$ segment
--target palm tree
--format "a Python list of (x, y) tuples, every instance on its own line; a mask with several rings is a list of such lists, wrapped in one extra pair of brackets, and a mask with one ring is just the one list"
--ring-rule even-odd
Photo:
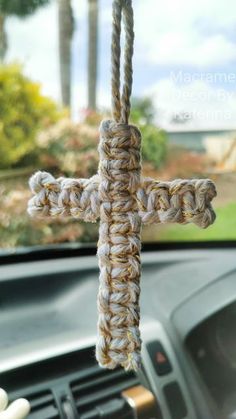
[(5, 15), (4, 13), (0, 13), (0, 62), (3, 62), (4, 58), (6, 54), (7, 48), (7, 37), (5, 25), (6, 20)]
[(88, 108), (93, 109), (91, 110), (96, 110), (96, 104), (97, 82), (97, 69), (98, 47), (98, 0), (88, 0)]
[(8, 16), (16, 16), (22, 18), (26, 17), (32, 14), (41, 6), (46, 4), (51, 0), (0, 0), (0, 62), (4, 62), (3, 61), (7, 51), (7, 35), (5, 26), (6, 20)]
[(73, 12), (71, 4), (71, 0), (58, 0), (58, 9), (59, 31), (59, 49), (60, 71), (61, 89), (61, 93), (63, 105), (70, 107), (71, 99), (71, 44), (74, 28), (74, 23)]

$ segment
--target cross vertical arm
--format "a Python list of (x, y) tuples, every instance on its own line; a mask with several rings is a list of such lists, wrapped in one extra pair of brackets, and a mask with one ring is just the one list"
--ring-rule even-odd
[(100, 275), (98, 301), (98, 340), (96, 348), (96, 357), (101, 365), (112, 369), (121, 364), (126, 370), (137, 369), (140, 365), (141, 357), (140, 353), (141, 343), (139, 327), (139, 315), (140, 274), (141, 270), (140, 261), (140, 255), (141, 245), (140, 238), (141, 220), (138, 214), (138, 209), (135, 194), (140, 182), (140, 154), (141, 136), (137, 128), (123, 123), (117, 123), (113, 121), (104, 121), (101, 126), (101, 138), (99, 147), (100, 159), (99, 174), (100, 178), (99, 189), (99, 196), (101, 204), (98, 252)]

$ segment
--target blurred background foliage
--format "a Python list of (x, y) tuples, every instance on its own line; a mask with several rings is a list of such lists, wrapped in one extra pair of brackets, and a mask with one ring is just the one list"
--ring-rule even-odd
[[(71, 220), (32, 220), (28, 217), (26, 209), (27, 201), (30, 197), (27, 181), (29, 173), (38, 169), (49, 170), (56, 176), (67, 176), (88, 177), (96, 173), (98, 165), (98, 155), (97, 148), (99, 140), (99, 125), (102, 119), (108, 115), (98, 113), (94, 110), (87, 110), (80, 122), (73, 122), (64, 108), (60, 109), (56, 103), (42, 94), (40, 86), (25, 76), (22, 68), (19, 64), (0, 65), (0, 147), (1, 151), (0, 168), (0, 247), (9, 247), (77, 241), (91, 242), (97, 240), (97, 226), (88, 225)], [(167, 154), (167, 138), (164, 132), (158, 129), (154, 123), (154, 112), (152, 103), (149, 98), (134, 100), (131, 121), (141, 127), (143, 138), (143, 163), (147, 172), (163, 167)]]
[(49, 3), (50, 0), (0, 0), (0, 62), (3, 62), (7, 52), (8, 46), (8, 36), (6, 28), (6, 22), (9, 17), (14, 16), (21, 18), (25, 18), (31, 15), (39, 8)]
[(98, 158), (97, 147), (99, 138), (98, 127), (91, 126), (86, 120), (82, 123), (73, 123), (70, 119), (66, 118), (60, 120), (54, 125), (40, 132), (36, 139), (36, 146), (35, 151), (39, 158), (40, 166), (47, 168), (67, 176), (89, 177), (96, 172), (98, 164)]
[[(99, 139), (99, 125), (104, 115), (94, 111), (87, 111), (82, 122), (76, 123), (70, 119), (66, 110), (60, 110), (58, 105), (51, 99), (42, 95), (39, 84), (33, 82), (23, 74), (22, 67), (16, 64), (0, 66), (0, 147), (2, 155), (0, 162), (0, 169), (8, 169), (16, 167), (24, 167), (28, 164), (32, 163), (39, 167), (52, 168), (67, 175), (88, 176), (96, 172), (98, 161), (97, 147)], [(142, 143), (143, 161), (151, 163), (154, 168), (159, 168), (164, 164), (167, 154), (167, 135), (154, 124), (154, 110), (152, 101), (148, 98), (134, 100), (132, 110), (131, 121), (139, 126), (142, 132)]]
[(155, 122), (155, 110), (152, 102), (150, 98), (146, 98), (140, 99), (134, 99), (132, 104), (131, 121), (140, 127), (142, 134), (142, 156), (144, 161), (151, 162), (156, 169), (160, 168), (164, 164), (166, 160), (167, 154), (167, 136), (165, 132), (156, 126)]
[[(41, 86), (24, 73), (24, 69), (21, 65), (7, 62), (9, 26), (5, 23), (13, 16), (20, 19), (26, 18), (45, 5), (52, 2), (49, 0), (0, 0), (0, 180), (0, 248), (7, 248), (20, 246), (43, 245), (70, 242), (96, 242), (98, 234), (98, 226), (84, 223), (71, 219), (32, 220), (27, 214), (27, 202), (31, 195), (28, 185), (28, 176), (37, 170), (50, 170), (54, 176), (88, 177), (97, 172), (98, 158), (99, 125), (102, 119), (110, 116), (108, 112), (99, 110), (97, 104), (99, 17), (99, 0), (87, 0), (87, 25), (88, 29), (87, 44), (87, 106), (80, 118), (72, 116), (71, 94), (72, 76), (72, 44), (76, 20), (72, 0), (56, 0), (58, 33), (58, 57), (60, 73), (60, 82), (61, 102), (57, 103), (42, 93)], [(227, 171), (223, 176), (214, 169), (222, 164), (222, 158), (217, 162), (204, 151), (197, 151), (193, 148), (188, 148), (183, 141), (178, 146), (170, 139), (170, 135), (159, 128), (156, 123), (157, 111), (150, 97), (133, 98), (132, 105), (131, 122), (139, 127), (142, 133), (142, 153), (143, 175), (166, 180), (175, 178), (198, 177), (210, 177), (217, 182), (218, 196), (216, 202), (218, 221), (207, 230), (202, 231), (193, 226), (160, 225), (143, 228), (142, 237), (144, 241), (177, 240), (219, 240), (236, 238), (235, 211), (235, 196), (232, 192), (235, 188), (235, 171)], [(177, 124), (185, 124), (185, 119), (180, 119)], [(236, 151), (236, 140), (232, 146)], [(34, 52), (37, 56), (37, 45)]]
[(49, 126), (56, 122), (63, 114), (52, 100), (42, 95), (40, 91), (40, 86), (33, 82), (23, 75), (22, 68), (18, 64), (0, 66), (0, 148), (1, 152), (0, 169), (9, 168), (16, 166), (24, 166), (32, 157), (34, 161), (37, 155), (36, 140), (36, 135), (40, 130)]
[(14, 15), (21, 17), (24, 17), (34, 13), (37, 8), (46, 4), (50, 1), (48, 0), (0, 0), (0, 12), (4, 14), (9, 16)]
[[(40, 85), (31, 81), (24, 73), (22, 67), (16, 64), (6, 65), (0, 66), (0, 148), (1, 152), (0, 167), (0, 247), (6, 248), (11, 247), (52, 244), (70, 242), (96, 242), (98, 235), (98, 226), (84, 223), (71, 219), (44, 219), (32, 220), (27, 214), (27, 202), (31, 195), (28, 185), (29, 174), (37, 170), (49, 170), (56, 176), (88, 177), (96, 173), (98, 165), (98, 154), (97, 149), (99, 138), (99, 125), (102, 119), (109, 116), (91, 109), (86, 110), (80, 122), (75, 122), (70, 118), (66, 108), (61, 108), (51, 99), (46, 97), (42, 94)], [(133, 99), (131, 122), (138, 125), (142, 133), (142, 149), (143, 171), (144, 175), (162, 179), (168, 179), (176, 177), (199, 176), (206, 172), (209, 163), (203, 154), (196, 153), (168, 144), (167, 134), (156, 126), (154, 117), (155, 113), (151, 98)], [(194, 226), (181, 227), (177, 226), (159, 226), (145, 227), (142, 232), (144, 241), (174, 240), (198, 240), (230, 238), (236, 236), (232, 225), (234, 218), (230, 215), (235, 209), (231, 197), (217, 210), (221, 223), (201, 232)], [(222, 185), (222, 190), (226, 190), (227, 182)]]

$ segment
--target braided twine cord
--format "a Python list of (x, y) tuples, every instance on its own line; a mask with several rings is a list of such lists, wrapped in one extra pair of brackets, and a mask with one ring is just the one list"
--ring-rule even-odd
[[(140, 238), (141, 220), (138, 214), (138, 208), (135, 195), (140, 183), (141, 164), (140, 159), (141, 135), (136, 127), (128, 125), (128, 121), (130, 110), (130, 98), (132, 87), (132, 62), (134, 35), (133, 28), (133, 13), (131, 1), (113, 0), (113, 24), (111, 54), (112, 82), (112, 111), (113, 121), (103, 121), (100, 128), (101, 137), (99, 148), (100, 159), (99, 170), (100, 181), (98, 191), (99, 198), (101, 202), (98, 253), (100, 272), (100, 283), (98, 297), (98, 340), (96, 348), (96, 356), (99, 363), (111, 369), (121, 364), (125, 369), (137, 369), (140, 364), (140, 353), (141, 343), (139, 327), (139, 320), (140, 316), (139, 303), (140, 287), (139, 283), (141, 270), (140, 255), (141, 243)], [(125, 35), (124, 66), (124, 81), (122, 95), (120, 99), (120, 41), (122, 16), (123, 16)]]
[[(100, 218), (98, 257), (100, 270), (98, 300), (98, 338), (96, 348), (96, 357), (101, 366), (112, 369), (120, 365), (127, 370), (136, 370), (140, 367), (141, 357), (141, 341), (139, 328), (140, 312), (139, 304), (141, 267), (140, 260), (141, 241), (140, 240), (141, 224), (176, 222), (182, 224), (192, 222), (202, 228), (206, 228), (215, 221), (215, 215), (210, 203), (216, 194), (215, 185), (209, 179), (187, 180), (175, 180), (171, 182), (160, 182), (147, 178), (141, 178), (141, 165), (140, 160), (141, 134), (136, 127), (128, 124), (130, 109), (130, 99), (132, 87), (132, 62), (134, 35), (133, 28), (133, 13), (131, 0), (113, 0), (112, 65), (112, 119), (101, 122), (99, 152), (100, 160), (98, 174), (89, 179), (77, 179), (55, 178), (47, 172), (37, 172), (29, 181), (33, 196), (29, 202), (28, 211), (31, 216), (70, 216), (90, 222), (95, 222)], [(122, 16), (124, 23), (125, 37), (124, 60), (124, 79), (122, 92), (120, 96), (120, 41)]]
[[(216, 194), (214, 183), (208, 179), (198, 179), (188, 180), (178, 179), (170, 182), (158, 181), (148, 178), (141, 178), (141, 182), (136, 194), (139, 215), (143, 224), (164, 223), (177, 223), (182, 224), (193, 223), (202, 229), (206, 228), (214, 222), (215, 216), (211, 203)], [(89, 222), (96, 222), (100, 216), (100, 208), (101, 204), (98, 193), (99, 177), (100, 176), (96, 175), (89, 179), (77, 179), (63, 178), (55, 179), (50, 173), (38, 171), (30, 180), (30, 185), (33, 195), (28, 204), (28, 213), (33, 217), (43, 218), (48, 217), (72, 217)]]

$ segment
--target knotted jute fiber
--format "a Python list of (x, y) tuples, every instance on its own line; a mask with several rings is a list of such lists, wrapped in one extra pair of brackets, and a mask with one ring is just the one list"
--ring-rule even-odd
[[(140, 312), (139, 304), (141, 267), (140, 258), (141, 243), (140, 238), (141, 224), (176, 222), (182, 224), (192, 222), (202, 228), (206, 228), (215, 221), (215, 215), (210, 203), (216, 194), (215, 186), (209, 179), (175, 180), (171, 182), (161, 182), (148, 178), (142, 178), (140, 158), (141, 134), (137, 128), (129, 124), (130, 100), (132, 85), (132, 64), (134, 33), (133, 28), (133, 13), (131, 0), (113, 0), (112, 60), (112, 119), (103, 121), (100, 128), (100, 137), (99, 152), (100, 160), (98, 174), (89, 179), (79, 179), (55, 178), (47, 172), (36, 172), (29, 181), (33, 196), (29, 202), (28, 211), (31, 216), (52, 217), (60, 216), (65, 217), (71, 216), (89, 222), (95, 222), (100, 218), (98, 257), (100, 270), (98, 300), (98, 336), (96, 348), (96, 357), (101, 366), (112, 369), (120, 365), (127, 370), (138, 370), (141, 362), (141, 341), (139, 328)], [(124, 56), (124, 79), (122, 91), (120, 95), (120, 39), (122, 17), (124, 24), (125, 37)]]

